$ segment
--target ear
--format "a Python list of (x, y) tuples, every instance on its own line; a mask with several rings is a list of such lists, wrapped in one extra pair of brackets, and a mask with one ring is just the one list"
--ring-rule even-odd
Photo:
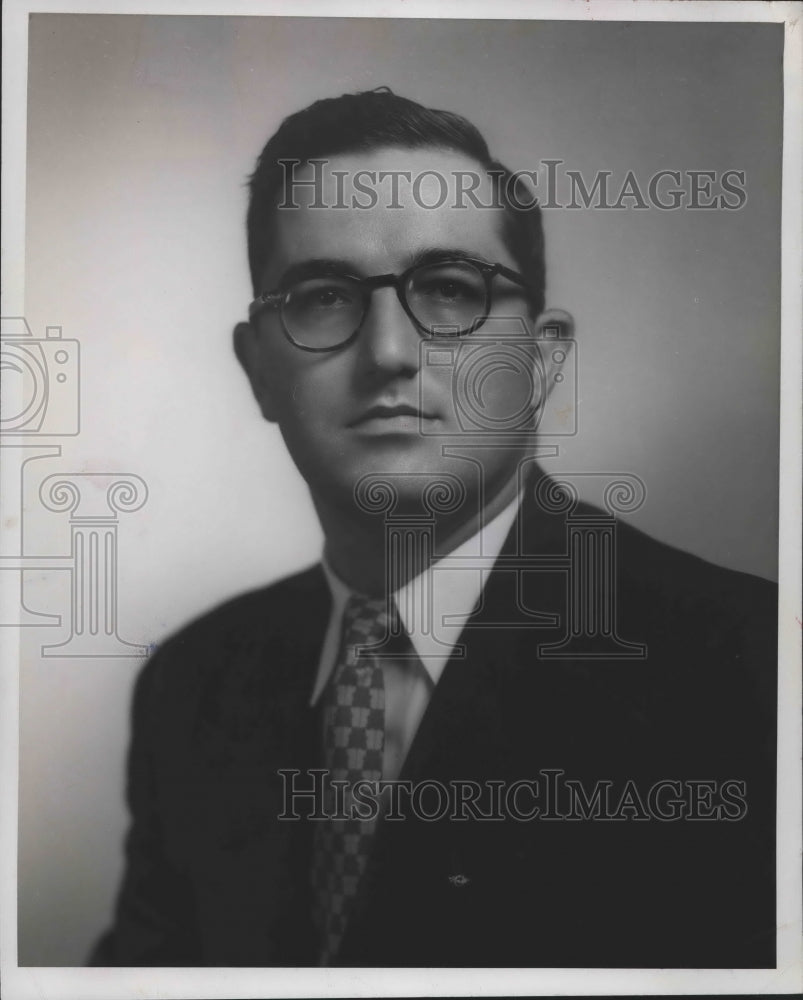
[(248, 378), (253, 392), (264, 418), (271, 422), (276, 422), (278, 418), (265, 367), (265, 361), (259, 332), (248, 322), (238, 322), (233, 330), (233, 343), (235, 355)]
[(536, 339), (539, 345), (546, 378), (546, 390), (548, 396), (556, 384), (555, 374), (558, 374), (574, 345), (574, 335), (575, 325), (572, 315), (563, 309), (547, 309), (536, 318), (534, 330)]
[(574, 336), (575, 327), (573, 317), (566, 310), (551, 308), (544, 311), (538, 316), (535, 322), (536, 337), (540, 339), (571, 340)]

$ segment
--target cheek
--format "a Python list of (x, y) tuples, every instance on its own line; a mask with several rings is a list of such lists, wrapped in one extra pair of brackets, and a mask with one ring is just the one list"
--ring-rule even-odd
[(508, 362), (492, 369), (485, 376), (480, 391), (487, 404), (501, 410), (515, 412), (531, 403), (538, 394), (538, 386), (531, 369), (526, 371), (520, 367), (512, 368)]
[(502, 343), (470, 355), (455, 371), (454, 388), (459, 409), (468, 417), (472, 425), (490, 430), (518, 427), (519, 420), (525, 420), (542, 396), (543, 389), (541, 373), (531, 352)]
[(287, 425), (286, 430), (296, 429), (302, 431), (306, 427), (334, 426), (342, 412), (344, 396), (344, 373), (337, 371), (327, 360), (305, 355), (288, 357), (283, 354), (272, 358), (272, 364), (265, 372), (269, 390), (279, 422)]

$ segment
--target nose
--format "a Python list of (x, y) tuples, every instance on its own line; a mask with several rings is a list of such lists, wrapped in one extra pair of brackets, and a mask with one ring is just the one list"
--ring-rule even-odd
[(411, 319), (406, 313), (394, 288), (381, 286), (373, 291), (370, 304), (359, 334), (358, 345), (366, 368), (372, 371), (410, 376), (416, 373), (420, 366), (420, 350), (421, 338)]

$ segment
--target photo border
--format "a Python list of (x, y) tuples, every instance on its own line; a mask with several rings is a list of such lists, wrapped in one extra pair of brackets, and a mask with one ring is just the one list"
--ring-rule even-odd
[[(801, 620), (801, 331), (803, 327), (801, 233), (803, 174), (801, 154), (801, 13), (801, 3), (703, 2), (588, 0), (578, 3), (549, 0), (537, 6), (513, 0), (495, 3), (400, 0), (367, 3), (341, 2), (334, 6), (308, 0), (295, 3), (235, 2), (227, 5), (199, 2), (38, 3), (8, 0), (3, 9), (3, 31), (2, 316), (24, 316), (24, 276), (27, 55), (27, 18), (32, 13), (333, 17), (446, 18), (626, 21), (759, 22), (784, 23), (784, 130), (782, 208), (782, 288), (779, 580), (779, 628), (777, 970), (515, 969), (177, 969), (46, 968), (17, 966), (16, 890), (19, 703), (19, 636), (11, 629), (0, 630), (0, 732), (0, 776), (3, 792), (0, 814), (0, 949), (3, 991), (6, 998), (108, 998), (240, 997), (504, 995), (798, 993), (803, 963), (800, 879), (801, 817), (801, 685), (800, 668)], [(0, 485), (5, 496), (17, 481), (18, 471), (10, 460), (0, 465)], [(12, 599), (7, 586), (0, 599)]]

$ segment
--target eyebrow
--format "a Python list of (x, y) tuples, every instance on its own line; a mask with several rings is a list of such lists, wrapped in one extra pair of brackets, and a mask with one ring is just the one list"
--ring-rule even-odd
[[(312, 258), (292, 264), (282, 274), (277, 287), (282, 290), (287, 289), (293, 283), (311, 277), (326, 275), (351, 275), (359, 278), (363, 269), (347, 258)], [(426, 247), (408, 256), (406, 266), (402, 267), (401, 271), (418, 266), (456, 260), (477, 260), (487, 263), (492, 263), (481, 253), (453, 247)]]
[(438, 247), (429, 247), (418, 251), (409, 258), (409, 267), (455, 260), (477, 260), (489, 264), (494, 263), (477, 251), (468, 251), (460, 248), (450, 247), (446, 248)]
[(356, 271), (354, 263), (346, 259), (326, 258), (314, 258), (298, 262), (290, 266), (283, 272), (277, 285), (278, 289), (285, 289), (295, 282), (306, 278), (329, 274), (352, 274)]

